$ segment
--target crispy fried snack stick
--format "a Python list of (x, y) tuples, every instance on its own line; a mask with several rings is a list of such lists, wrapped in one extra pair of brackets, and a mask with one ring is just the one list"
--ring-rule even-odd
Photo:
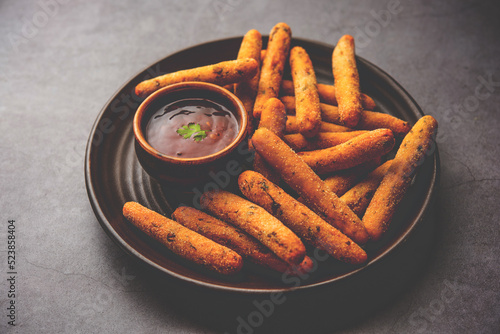
[(241, 270), (243, 264), (241, 256), (232, 250), (213, 241), (149, 209), (135, 202), (126, 202), (123, 208), (123, 216), (146, 234), (162, 243), (173, 252), (182, 257), (219, 273), (228, 275), (236, 273)]
[(269, 39), (266, 54), (262, 61), (261, 73), (259, 83), (258, 90), (253, 110), (254, 116), (259, 119), (265, 103), (269, 98), (278, 96), (285, 64), (288, 57), (291, 40), (291, 28), (285, 23), (278, 23), (272, 28)]
[(316, 137), (311, 138), (307, 138), (300, 134), (288, 134), (283, 137), (284, 141), (296, 152), (301, 151), (309, 151), (323, 149), (335, 146), (343, 143), (353, 138), (362, 134), (367, 133), (367, 131), (353, 131), (349, 132), (322, 132), (318, 133)]
[[(288, 263), (280, 259), (272, 252), (255, 239), (243, 231), (235, 227), (205, 213), (194, 208), (184, 206), (178, 208), (173, 212), (172, 217), (178, 222), (184, 226), (218, 243), (231, 249), (252, 262), (259, 265), (281, 272), (291, 271), (294, 269)], [(310, 259), (304, 259), (305, 268), (301, 268), (301, 272), (308, 272)]]
[(366, 209), (375, 192), (378, 187), (384, 176), (387, 172), (393, 160), (389, 160), (377, 168), (369, 174), (360, 182), (350, 189), (343, 195), (339, 198), (347, 204), (361, 219)]
[(431, 116), (424, 116), (415, 124), (403, 140), (393, 161), (389, 169), (375, 193), (363, 217), (363, 222), (366, 228), (373, 240), (378, 240), (386, 230), (398, 205), (409, 187), (413, 176), (419, 164), (429, 151), (433, 142), (433, 138), (436, 134), (437, 130), (437, 121)]
[(201, 200), (202, 206), (220, 219), (237, 226), (257, 239), (277, 255), (281, 259), (291, 264), (299, 264), (303, 261), (305, 254), (305, 247), (299, 238), (288, 228), (284, 224), (257, 205), (229, 192), (220, 190), (220, 191), (207, 192), (202, 195)]
[(135, 88), (135, 94), (141, 97), (146, 97), (160, 88), (176, 83), (188, 81), (200, 81), (212, 83), (222, 86), (228, 84), (232, 84), (246, 80), (253, 77), (257, 73), (259, 66), (256, 60), (248, 58), (235, 60), (225, 61), (211, 65), (188, 69), (166, 74), (152, 79), (146, 80), (138, 84)]
[[(353, 129), (347, 127), (326, 122), (321, 122), (320, 128), (319, 132), (344, 132), (353, 131)], [(285, 130), (287, 134), (299, 133), (299, 128), (298, 123), (295, 116), (292, 116), (288, 115), (287, 118), (286, 126), (286, 130)]]
[(290, 67), (296, 94), (296, 101), (295, 105), (297, 122), (299, 127), (299, 133), (309, 138), (314, 136), (319, 132), (321, 124), (321, 113), (316, 78), (312, 62), (308, 54), (302, 47), (296, 46), (290, 52)]
[(382, 156), (390, 151), (394, 146), (395, 140), (391, 130), (387, 129), (378, 129), (355, 137), (345, 143), (325, 149), (320, 150), (299, 152), (298, 154), (313, 170), (319, 174), (324, 174), (353, 167), (365, 162), (369, 161)]
[(342, 125), (353, 127), (357, 125), (361, 116), (362, 107), (361, 103), (359, 77), (357, 69), (355, 55), (354, 38), (349, 35), (344, 35), (339, 40), (332, 54), (332, 66), (335, 85), (335, 93), (338, 103), (340, 116)]
[(260, 67), (261, 59), (260, 57), (262, 45), (262, 39), (259, 31), (252, 29), (246, 33), (242, 41), (237, 58), (238, 59), (252, 58), (256, 60), (259, 64), (257, 72), (253, 77), (239, 83), (234, 84), (234, 93), (242, 102), (246, 110), (249, 121), (249, 130), (252, 125), (253, 113), (253, 106), (255, 102), (255, 98), (257, 93), (260, 74)]
[(334, 174), (327, 177), (324, 181), (328, 188), (333, 192), (339, 197), (346, 193), (351, 187), (355, 185), (357, 181), (375, 168), (380, 165), (380, 158), (378, 158), (373, 160), (359, 165), (352, 168), (335, 172)]
[(268, 130), (264, 128), (256, 131), (252, 138), (253, 145), (257, 152), (274, 168), (279, 172), (283, 180), (301, 196), (303, 197), (307, 205), (328, 223), (337, 228), (353, 240), (359, 244), (365, 243), (369, 237), (364, 227), (359, 219), (334, 193), (329, 190), (324, 182), (312, 170), (285, 142)]
[[(317, 85), (320, 101), (326, 104), (338, 106), (337, 99), (335, 93), (335, 86), (326, 84), (318, 83)], [(289, 80), (283, 80), (280, 91), (280, 96), (295, 96), (293, 82)], [(361, 102), (363, 109), (368, 110), (375, 110), (376, 106), (375, 102), (372, 98), (365, 94), (361, 93)]]
[(334, 227), (326, 222), (304, 205), (300, 203), (277, 186), (258, 173), (253, 171), (246, 171), (239, 175), (238, 181), (240, 189), (247, 198), (261, 206), (281, 221), (299, 236), (312, 245), (325, 251), (336, 259), (348, 263), (357, 264), (365, 262), (367, 258), (366, 252), (350, 239)]
[[(280, 100), (276, 98), (270, 98), (265, 104), (261, 116), (259, 124), (259, 128), (264, 127), (270, 130), (281, 138), (283, 138), (285, 132), (287, 116), (286, 113), (285, 108)], [(280, 179), (279, 174), (270, 167), (265, 160), (264, 160), (256, 153), (253, 166), (254, 170), (262, 174), (273, 182), (278, 183)]]
[[(402, 120), (391, 115), (379, 112), (374, 112), (366, 110), (362, 110), (360, 119), (355, 129), (362, 130), (373, 130), (381, 128), (390, 129), (396, 137), (404, 137), (410, 129), (409, 123)], [(341, 125), (342, 123), (338, 107), (328, 104), (320, 103), (321, 115), (323, 121)], [(288, 113), (295, 114), (295, 98), (292, 96), (283, 96), (279, 98), (283, 103)]]

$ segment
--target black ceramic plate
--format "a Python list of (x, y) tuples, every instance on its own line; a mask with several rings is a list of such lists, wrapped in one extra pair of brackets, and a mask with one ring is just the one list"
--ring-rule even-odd
[[(298, 280), (284, 279), (280, 275), (250, 266), (245, 267), (241, 275), (229, 279), (206, 272), (186, 262), (155, 241), (148, 238), (123, 218), (122, 213), (123, 204), (128, 201), (136, 201), (149, 208), (169, 217), (178, 204), (192, 204), (192, 193), (174, 187), (162, 186), (143, 171), (135, 155), (132, 122), (135, 111), (142, 100), (134, 95), (134, 88), (140, 81), (165, 73), (205, 65), (236, 58), (241, 40), (241, 36), (202, 44), (175, 53), (153, 64), (135, 76), (115, 93), (101, 111), (91, 131), (86, 151), (85, 168), (86, 185), (90, 201), (96, 216), (106, 233), (128, 253), (165, 274), (202, 286), (226, 290), (255, 293), (296, 289), (306, 289), (347, 280), (370, 267), (376, 266), (378, 262), (390, 253), (405, 245), (405, 241), (422, 221), (429, 206), (436, 186), (439, 166), (437, 149), (423, 162), (389, 229), (381, 241), (366, 245), (369, 261), (361, 267), (346, 266), (334, 260), (318, 261), (317, 267), (308, 279), (297, 284)], [(406, 91), (386, 73), (366, 60), (358, 58), (358, 68), (363, 92), (371, 96), (377, 104), (378, 111), (392, 114), (413, 124), (423, 115), (421, 109)], [(331, 64), (332, 46), (302, 39), (294, 39), (292, 44), (304, 47), (310, 55), (315, 68), (318, 82), (333, 83)]]

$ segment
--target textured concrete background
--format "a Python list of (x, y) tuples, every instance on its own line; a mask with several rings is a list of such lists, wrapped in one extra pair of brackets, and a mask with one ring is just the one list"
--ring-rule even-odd
[[(276, 22), (285, 21), (291, 26), (295, 36), (333, 44), (346, 32), (358, 38), (357, 53), (388, 72), (412, 95), (426, 113), (435, 116), (441, 124), (438, 142), (441, 159), (441, 181), (436, 204), (436, 237), (430, 260), (416, 281), (388, 305), (344, 328), (343, 333), (496, 333), (500, 328), (500, 237), (499, 233), (500, 173), (499, 125), (500, 113), (500, 12), (498, 1), (264, 1), (222, 0), (200, 1), (97, 1), (57, 0), (22, 1), (6, 0), (0, 2), (0, 177), (1, 187), (0, 220), (0, 332), (29, 333), (216, 333), (212, 327), (183, 311), (164, 294), (160, 297), (151, 284), (155, 279), (150, 272), (145, 272), (107, 237), (94, 216), (86, 194), (83, 171), (85, 147), (89, 132), (101, 107), (127, 79), (153, 62), (175, 51), (201, 42), (241, 35), (253, 27), (266, 34)], [(15, 219), (17, 237), (16, 328), (7, 325), (7, 222)], [(374, 13), (392, 9), (393, 13), (381, 24)], [(324, 330), (336, 327), (325, 319)]]

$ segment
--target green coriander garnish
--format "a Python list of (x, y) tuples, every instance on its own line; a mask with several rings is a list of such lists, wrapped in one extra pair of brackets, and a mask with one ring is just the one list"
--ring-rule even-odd
[(187, 125), (185, 125), (175, 131), (185, 139), (188, 139), (192, 137), (195, 141), (199, 142), (206, 138), (207, 134), (211, 130), (202, 130), (200, 125), (195, 123), (190, 123)]

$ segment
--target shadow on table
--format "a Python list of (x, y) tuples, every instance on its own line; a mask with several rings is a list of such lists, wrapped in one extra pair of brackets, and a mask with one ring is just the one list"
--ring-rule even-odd
[(335, 282), (334, 286), (321, 286), (310, 289), (295, 291), (273, 298), (270, 294), (253, 295), (211, 290), (174, 280), (152, 271), (144, 277), (159, 306), (163, 305), (167, 308), (176, 310), (188, 321), (217, 332), (245, 334), (256, 333), (329, 333), (346, 327), (380, 311), (418, 281), (425, 269), (430, 252), (434, 243), (436, 212), (433, 208), (424, 220), (406, 242), (405, 247), (401, 247), (383, 260), (352, 277), (346, 282)]

